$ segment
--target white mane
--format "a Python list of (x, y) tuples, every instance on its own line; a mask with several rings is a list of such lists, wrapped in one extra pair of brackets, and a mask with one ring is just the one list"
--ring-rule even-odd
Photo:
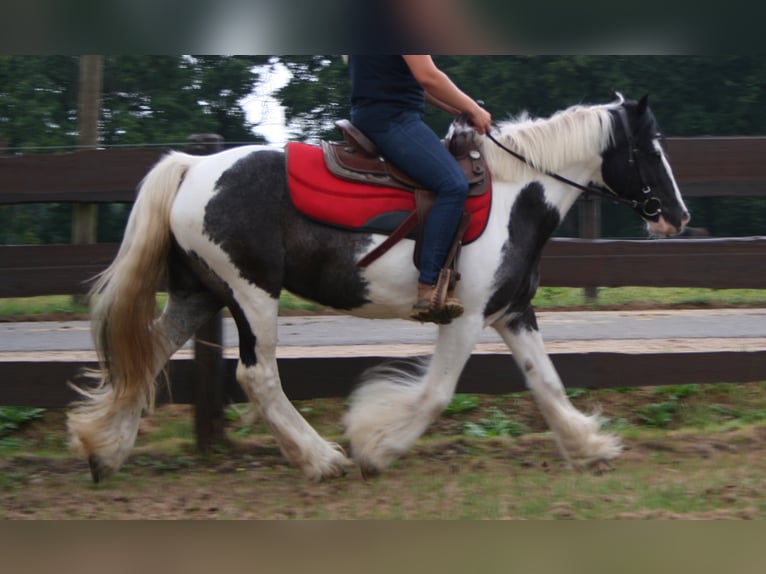
[[(555, 172), (567, 166), (587, 160), (601, 153), (612, 142), (612, 117), (608, 110), (619, 104), (589, 106), (576, 105), (556, 113), (549, 118), (532, 118), (526, 113), (500, 124), (491, 134), (502, 144), (522, 155), (538, 170)], [(484, 154), (494, 178), (499, 180), (512, 181), (529, 176), (532, 169), (500, 148), (484, 136), (483, 141)]]

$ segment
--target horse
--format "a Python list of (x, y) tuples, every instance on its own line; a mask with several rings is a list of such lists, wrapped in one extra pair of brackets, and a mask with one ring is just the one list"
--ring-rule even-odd
[[(646, 95), (636, 102), (617, 94), (606, 103), (574, 105), (541, 119), (525, 114), (498, 123), (485, 137), (456, 124), (450, 130), (464, 130), (482, 151), (492, 176), (491, 208), (481, 236), (461, 248), (457, 294), (466, 312), (449, 324), (440, 325), (431, 357), (408, 369), (384, 365), (364, 373), (352, 393), (342, 422), (349, 449), (321, 437), (296, 409), (282, 390), (276, 357), (279, 296), (283, 290), (354, 316), (384, 319), (408, 317), (416, 296), (417, 269), (413, 261), (414, 240), (406, 237), (366, 268), (356, 263), (387, 238), (384, 234), (351, 230), (320, 223), (299, 213), (289, 197), (285, 150), (246, 145), (203, 157), (172, 151), (159, 160), (141, 182), (117, 256), (94, 284), (91, 329), (100, 364), (92, 382), (78, 387), (82, 397), (68, 409), (70, 445), (88, 463), (94, 482), (116, 472), (132, 450), (142, 414), (153, 406), (156, 381), (171, 355), (224, 306), (230, 311), (238, 331), (240, 353), (235, 377), (265, 422), (288, 462), (314, 481), (340, 476), (356, 465), (366, 477), (380, 472), (406, 452), (450, 403), (463, 368), (484, 327), (494, 328), (512, 353), (569, 469), (590, 469), (618, 458), (622, 448), (618, 437), (603, 430), (599, 413), (585, 414), (574, 408), (545, 349), (531, 301), (539, 284), (541, 250), (583, 190), (596, 190), (635, 210), (653, 236), (680, 233), (690, 218), (662, 145), (662, 136)], [(166, 276), (168, 299), (160, 313), (155, 294)]]

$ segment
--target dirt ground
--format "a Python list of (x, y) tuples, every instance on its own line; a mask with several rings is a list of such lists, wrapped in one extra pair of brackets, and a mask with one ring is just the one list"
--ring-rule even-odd
[[(258, 423), (250, 425), (244, 420), (232, 420), (227, 432), (232, 443), (208, 455), (198, 455), (193, 448), (190, 406), (165, 405), (143, 419), (136, 447), (121, 472), (97, 486), (91, 483), (86, 464), (66, 454), (64, 412), (48, 411), (42, 419), (13, 436), (29, 446), (28, 453), (0, 459), (0, 518), (11, 519), (409, 519), (506, 519), (529, 518), (558, 519), (599, 518), (636, 519), (766, 519), (766, 423), (721, 426), (704, 431), (675, 428), (622, 432), (626, 449), (610, 473), (578, 473), (565, 467), (534, 403), (525, 395), (482, 397), (479, 406), (467, 412), (442, 416), (412, 450), (379, 477), (365, 480), (353, 466), (345, 477), (317, 484), (306, 481), (298, 471), (288, 466), (272, 439)], [(652, 388), (620, 392), (597, 391), (573, 397), (574, 404), (586, 412), (598, 409), (618, 423), (636, 425), (640, 406), (660, 401)], [(716, 404), (721, 413), (740, 411), (744, 403), (762, 409), (766, 392), (763, 384), (745, 385), (735, 394), (720, 388), (690, 400), (685, 408), (696, 409), (694, 401)], [(338, 423), (343, 400), (300, 401), (299, 408), (310, 422), (326, 436), (344, 443)], [(500, 409), (525, 426), (527, 433), (518, 437), (473, 438), (465, 434), (466, 423), (483, 424)]]

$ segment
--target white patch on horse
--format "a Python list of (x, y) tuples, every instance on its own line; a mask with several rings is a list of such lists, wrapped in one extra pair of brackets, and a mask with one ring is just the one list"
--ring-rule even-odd
[(672, 185), (675, 193), (675, 197), (680, 206), (682, 207), (683, 211), (687, 213), (687, 218), (682, 224), (687, 224), (689, 220), (688, 215), (688, 211), (681, 194), (679, 186), (678, 186), (671, 167), (666, 155), (659, 140), (655, 138), (652, 143), (655, 149), (660, 155), (664, 167), (668, 178)]
[[(417, 281), (418, 271), (413, 261), (414, 240), (404, 239), (392, 247), (381, 257), (364, 269), (363, 276), (368, 286), (366, 296), (370, 302), (351, 311), (354, 316), (373, 318), (393, 318), (406, 317), (415, 301), (417, 296)], [(387, 238), (377, 234), (372, 236), (373, 241), (365, 253), (360, 254), (360, 259)]]

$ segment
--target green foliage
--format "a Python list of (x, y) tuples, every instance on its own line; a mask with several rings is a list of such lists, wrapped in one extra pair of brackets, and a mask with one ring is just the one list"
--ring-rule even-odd
[(572, 399), (586, 396), (590, 393), (587, 389), (579, 388), (566, 388), (566, 396), (570, 399)]
[(23, 204), (21, 205), (0, 205), (0, 244), (33, 244), (66, 243), (70, 242), (71, 218), (71, 204)]
[(672, 385), (653, 388), (654, 394), (666, 397), (666, 400), (658, 403), (653, 403), (643, 406), (638, 409), (638, 417), (645, 425), (663, 428), (669, 426), (674, 420), (679, 410), (680, 405), (683, 400), (703, 392), (700, 385), (690, 384), (685, 385)]
[(258, 138), (253, 134), (240, 101), (252, 92), (259, 78), (257, 67), (268, 64), (268, 56), (153, 56), (123, 55), (107, 57), (104, 64), (103, 115), (105, 124), (102, 133), (103, 143), (108, 144), (143, 144), (149, 142), (184, 142), (191, 133), (216, 133), (233, 142), (254, 141)]
[(10, 435), (22, 427), (30, 422), (41, 418), (45, 410), (41, 408), (21, 407), (0, 407), (0, 437), (4, 437)]
[(671, 385), (654, 388), (654, 393), (660, 395), (667, 396), (673, 400), (684, 399), (702, 392), (702, 387), (697, 384), (687, 384), (685, 385)]
[[(527, 56), (506, 56), (436, 56), (435, 61), (460, 87), (474, 98), (482, 99), (498, 121), (525, 110), (536, 116), (545, 116), (576, 103), (593, 103), (609, 101), (613, 87), (635, 99), (648, 92), (666, 135), (680, 136), (703, 135), (754, 135), (766, 133), (766, 92), (763, 88), (766, 75), (766, 60), (758, 56), (671, 56), (667, 55)], [(294, 73), (291, 83), (277, 95), (286, 106), (287, 118), (306, 128), (305, 135), (315, 137), (321, 130), (320, 125), (330, 125), (348, 106), (349, 83), (347, 69), (338, 56), (316, 56), (285, 57), (280, 60)], [(438, 133), (443, 133), (451, 118), (445, 113), (429, 108), (427, 119)], [(709, 78), (717, 78), (713, 85)]]
[(454, 415), (470, 411), (476, 409), (480, 403), (479, 397), (475, 395), (462, 393), (459, 393), (454, 395), (450, 403), (444, 411), (446, 415)]
[(78, 62), (75, 56), (0, 56), (0, 152), (7, 147), (11, 152), (17, 146), (62, 146), (76, 143), (76, 119), (78, 80)]
[(234, 436), (241, 438), (249, 436), (255, 432), (255, 430), (261, 426), (253, 424), (249, 411), (253, 407), (246, 404), (242, 405), (234, 404), (230, 404), (224, 411), (225, 420), (230, 424), (231, 428), (230, 432)]
[(308, 141), (317, 141), (321, 139), (338, 139), (337, 129), (333, 126), (335, 120), (348, 117), (349, 113), (350, 86), (347, 68), (339, 56), (317, 55), (313, 56), (295, 56), (282, 58), (281, 62), (289, 69), (292, 75), (291, 81), (277, 92), (276, 96), (285, 108), (285, 115), (289, 125), (296, 134), (297, 139)]
[(639, 407), (638, 412), (639, 419), (646, 425), (662, 428), (666, 427), (672, 422), (678, 407), (678, 401), (674, 397), (669, 400), (659, 403), (653, 403)]
[[(268, 65), (268, 56), (167, 56), (116, 55), (104, 57), (102, 111), (100, 122), (101, 143), (108, 145), (167, 143), (184, 142), (191, 133), (217, 132), (227, 141), (257, 141), (240, 102), (253, 91), (259, 79), (258, 67)], [(78, 142), (77, 108), (79, 61), (76, 56), (0, 56), (0, 149), (7, 147), (9, 152), (41, 146), (75, 146)]]
[(517, 437), (529, 432), (529, 429), (524, 424), (514, 420), (504, 414), (502, 410), (496, 407), (491, 407), (488, 412), (488, 416), (480, 419), (478, 423), (469, 421), (464, 424), (464, 434), (468, 436), (481, 438), (496, 437)]

